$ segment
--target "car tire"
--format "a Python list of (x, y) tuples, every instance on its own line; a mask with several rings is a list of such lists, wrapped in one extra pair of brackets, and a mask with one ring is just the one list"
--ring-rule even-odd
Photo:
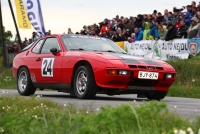
[(28, 72), (27, 68), (24, 67), (20, 69), (17, 76), (17, 85), (18, 93), (23, 96), (29, 96), (34, 94), (36, 90), (36, 88), (34, 87), (30, 77), (29, 70)]
[(97, 87), (94, 77), (93, 71), (90, 66), (86, 66), (88, 65), (84, 66), (81, 66), (76, 70), (73, 82), (74, 90), (74, 92), (77, 97), (77, 98), (82, 99), (90, 99), (94, 98), (97, 92)]
[(149, 92), (145, 93), (145, 96), (150, 100), (160, 100), (164, 99), (167, 94), (167, 92), (165, 91), (151, 91), (153, 92)]

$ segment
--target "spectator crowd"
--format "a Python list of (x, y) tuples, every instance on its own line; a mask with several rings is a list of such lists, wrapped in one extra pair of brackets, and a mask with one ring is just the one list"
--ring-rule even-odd
[[(69, 27), (67, 34), (75, 34), (88, 35), (108, 38), (116, 42), (123, 41), (127, 41), (132, 42), (144, 40), (157, 40), (159, 39), (167, 41), (172, 40), (176, 38), (180, 39), (183, 38), (200, 38), (200, 1), (198, 6), (195, 1), (192, 1), (191, 5), (184, 6), (179, 8), (174, 7), (172, 12), (165, 9), (163, 13), (154, 10), (152, 14), (140, 14), (136, 17), (130, 16), (129, 18), (118, 15), (112, 19), (105, 19), (101, 22), (97, 24), (88, 25), (88, 26), (84, 25), (82, 30), (79, 32), (73, 33)], [(29, 45), (31, 43), (39, 39), (41, 35), (34, 31), (30, 39), (25, 38), (22, 42), (22, 49)], [(16, 55), (19, 51), (19, 42), (17, 41), (12, 45), (8, 45), (8, 51), (10, 59)], [(51, 29), (45, 34), (47, 35), (51, 35)]]
[[(84, 25), (82, 30), (80, 32), (76, 32), (76, 34), (89, 35), (98, 36), (108, 38), (114, 41), (114, 42), (123, 41), (129, 41), (130, 43), (135, 41), (148, 40), (157, 40), (159, 39), (168, 41), (177, 38), (199, 38), (200, 36), (200, 2), (198, 6), (195, 1), (192, 1), (191, 5), (183, 6), (182, 8), (178, 8), (174, 7), (172, 12), (166, 9), (165, 8), (164, 13), (158, 12), (155, 9), (152, 14), (140, 14), (135, 17), (132, 16), (128, 17), (130, 18), (117, 15), (115, 18), (111, 19), (105, 19), (101, 22), (97, 24), (88, 25), (88, 26)], [(73, 33), (69, 27), (68, 32), (68, 34), (73, 34)]]

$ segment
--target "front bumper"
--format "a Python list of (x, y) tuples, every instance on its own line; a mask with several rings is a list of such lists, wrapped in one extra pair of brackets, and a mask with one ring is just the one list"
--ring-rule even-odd
[[(96, 83), (99, 87), (103, 88), (107, 88), (125, 90), (153, 90), (168, 91), (170, 86), (175, 82), (176, 78), (176, 72), (172, 71), (168, 71), (160, 70), (159, 71), (153, 70), (148, 70), (144, 69), (144, 70), (139, 69), (135, 70), (131, 69), (119, 69), (121, 70), (125, 70), (129, 71), (129, 74), (125, 76), (121, 75), (108, 75), (106, 72), (107, 69), (100, 71), (95, 73), (95, 77)], [(159, 74), (158, 80), (140, 79), (139, 80), (138, 75), (139, 71), (158, 72)], [(175, 76), (172, 78), (166, 78), (166, 75), (164, 74), (172, 74)]]

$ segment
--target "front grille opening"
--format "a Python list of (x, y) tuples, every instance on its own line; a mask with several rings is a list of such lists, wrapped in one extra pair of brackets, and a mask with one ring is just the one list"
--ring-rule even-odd
[(157, 70), (164, 70), (164, 68), (162, 67), (156, 67)]
[(145, 66), (138, 66), (138, 68), (143, 69), (147, 69), (147, 67)]
[(151, 70), (155, 70), (155, 67), (153, 66), (148, 66), (147, 69)]
[(137, 66), (135, 65), (129, 65), (129, 68), (137, 68)]
[(155, 80), (132, 80), (134, 81), (130, 81), (128, 85), (130, 86), (134, 86), (145, 87), (152, 87), (156, 85), (157, 81)]

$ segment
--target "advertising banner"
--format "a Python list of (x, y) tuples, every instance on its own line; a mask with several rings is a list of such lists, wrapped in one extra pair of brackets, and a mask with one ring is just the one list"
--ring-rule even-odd
[(44, 24), (43, 19), (41, 7), (40, 2), (39, 0), (23, 0), (23, 2), (27, 12), (29, 20), (34, 28), (35, 28), (36, 31), (42, 35), (46, 35)]
[(200, 56), (200, 39), (188, 39), (188, 51), (190, 55), (195, 56)]
[(20, 28), (27, 29), (31, 29), (31, 25), (27, 15), (26, 8), (25, 9), (24, 4), (22, 0), (15, 0), (16, 10), (17, 17), (18, 27)]
[(123, 41), (121, 42), (114, 42), (123, 49), (124, 49), (124, 42)]
[(157, 59), (166, 61), (167, 60), (187, 59), (188, 59), (189, 55), (188, 50), (188, 40), (186, 39), (174, 39), (176, 40), (169, 41), (165, 41), (161, 40), (155, 41), (149, 40), (137, 41), (133, 43), (131, 43), (125, 42), (125, 50), (131, 55), (139, 56), (143, 57), (147, 57)]

